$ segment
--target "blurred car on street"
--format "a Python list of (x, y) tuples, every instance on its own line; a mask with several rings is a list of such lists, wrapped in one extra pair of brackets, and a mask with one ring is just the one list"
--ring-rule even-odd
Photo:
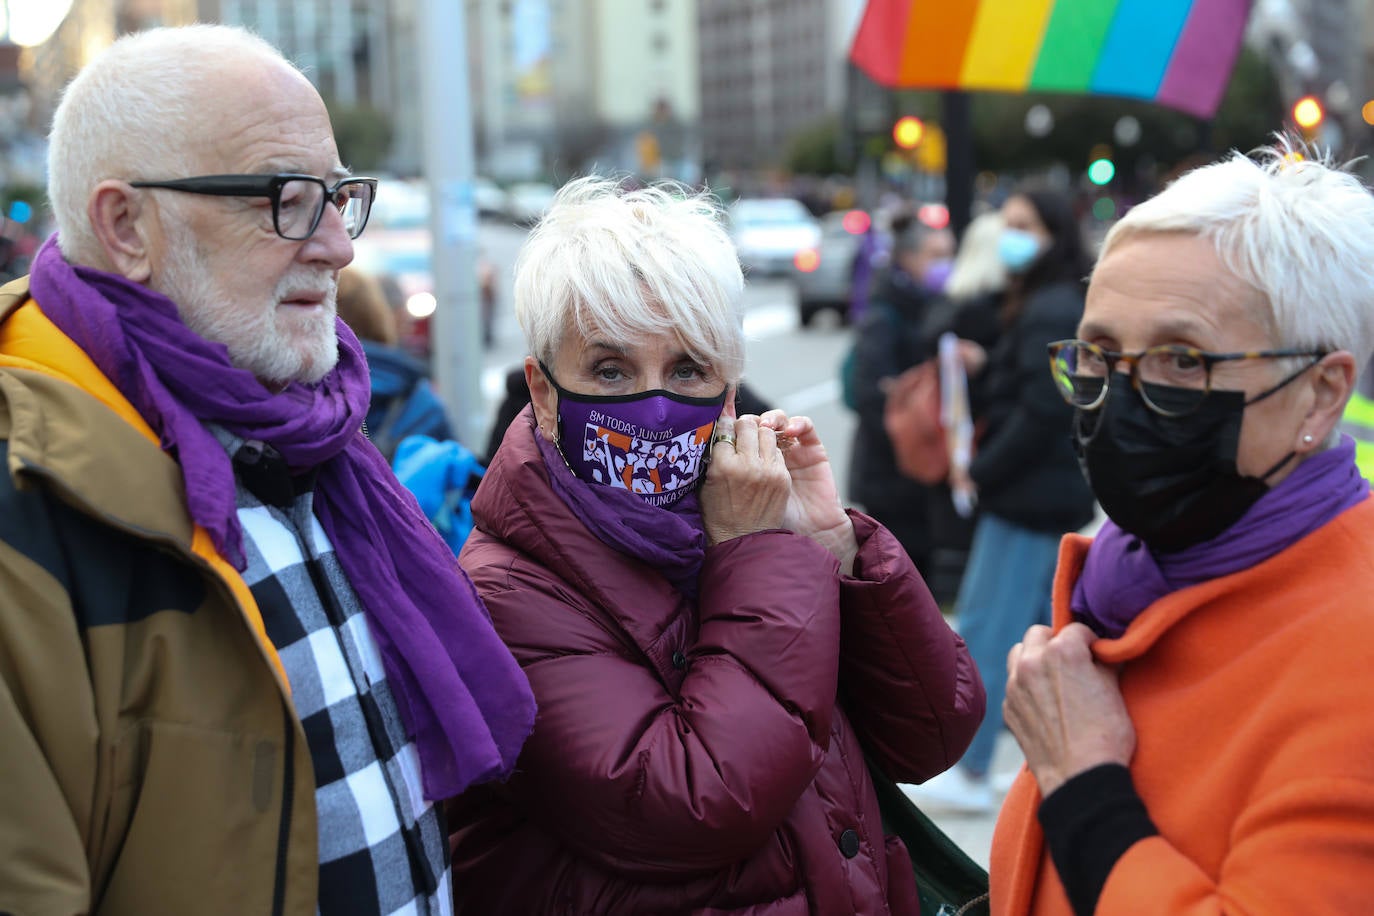
[(505, 216), (508, 209), (507, 193), (492, 180), (478, 176), (474, 181), (474, 201), (479, 217), (488, 218)]
[(427, 183), (419, 179), (406, 179), (384, 176), (379, 179), (378, 189), (364, 234), (378, 230), (409, 229), (426, 226), (429, 210), (429, 192)]
[[(396, 314), (401, 346), (420, 357), (429, 358), (431, 317), (437, 308), (432, 267), (432, 235), (429, 226), (430, 198), (425, 182), (391, 179), (384, 184), (385, 192), (379, 191), (365, 231), (354, 243), (354, 266), (375, 276), (382, 285)], [(479, 248), (476, 259), (481, 331), (485, 346), (490, 346), (493, 335), (496, 298), (494, 268)], [(479, 212), (482, 205), (480, 186), (475, 197)]]
[[(820, 219), (820, 238), (817, 245), (798, 252), (793, 260), (794, 278), (798, 293), (799, 318), (802, 326), (809, 326), (820, 313), (828, 309), (836, 312), (842, 322), (848, 321), (855, 262), (868, 231), (878, 232), (867, 212), (857, 209), (827, 213)], [(880, 253), (886, 249), (886, 238), (874, 239)]]
[(552, 185), (542, 182), (519, 182), (509, 186), (506, 191), (506, 213), (517, 225), (532, 226), (540, 221), (551, 205), (557, 190)]
[(730, 232), (741, 263), (747, 274), (770, 277), (784, 277), (793, 274), (795, 259), (800, 251), (818, 248), (822, 235), (820, 225), (800, 201), (789, 198), (741, 198), (727, 208)]

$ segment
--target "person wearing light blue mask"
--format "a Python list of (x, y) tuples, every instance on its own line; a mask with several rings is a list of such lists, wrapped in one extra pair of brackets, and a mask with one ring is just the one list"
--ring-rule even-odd
[(1041, 239), (1031, 231), (1008, 227), (1003, 229), (999, 239), (998, 251), (999, 259), (1011, 274), (1022, 274), (1030, 267), (1042, 250)]
[(1070, 202), (1063, 195), (1032, 189), (1012, 194), (1001, 209), (1004, 227), (998, 241), (998, 255), (1010, 278), (999, 308), (1002, 333), (986, 353), (970, 344), (977, 357), (971, 361), (973, 407), (984, 429), (969, 469), (980, 511), (955, 607), (960, 629), (987, 685), (990, 713), (958, 766), (909, 792), (919, 804), (971, 811), (991, 811), (995, 801), (988, 773), (1002, 725), (1001, 707), (1005, 686), (1007, 653), (1031, 624), (1048, 621), (1050, 588), (1060, 537), (1089, 523), (1094, 513), (1093, 496), (1081, 476), (1069, 433), (1072, 415), (1046, 373), (1046, 346), (1061, 336), (1072, 337), (1083, 311), (1088, 260)]

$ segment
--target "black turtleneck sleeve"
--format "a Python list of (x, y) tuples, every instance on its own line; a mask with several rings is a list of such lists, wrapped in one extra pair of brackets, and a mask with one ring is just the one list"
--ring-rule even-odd
[(1052, 859), (1076, 916), (1092, 916), (1111, 870), (1128, 849), (1138, 841), (1159, 834), (1135, 788), (1128, 768), (1118, 764), (1103, 764), (1073, 776), (1041, 802), (1038, 815)]

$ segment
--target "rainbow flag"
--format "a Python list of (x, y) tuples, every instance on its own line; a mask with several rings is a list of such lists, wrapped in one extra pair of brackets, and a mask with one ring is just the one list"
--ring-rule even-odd
[(1148, 100), (1209, 119), (1219, 105), (1239, 48), (1252, 0), (869, 0), (851, 49), (851, 59), (878, 83), (897, 88), (954, 88), (1016, 92), (1043, 91), (1116, 95)]

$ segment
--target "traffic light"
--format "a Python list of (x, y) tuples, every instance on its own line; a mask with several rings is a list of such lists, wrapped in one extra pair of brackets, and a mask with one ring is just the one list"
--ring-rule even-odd
[(898, 118), (893, 128), (893, 138), (898, 147), (905, 150), (915, 149), (921, 142), (925, 133), (925, 127), (920, 118), (909, 115)]
[(946, 172), (947, 158), (947, 138), (940, 126), (932, 123), (926, 130), (922, 141), (916, 152), (917, 163), (923, 171), (933, 174), (940, 174)]
[(1087, 176), (1090, 182), (1101, 187), (1111, 182), (1115, 174), (1115, 166), (1113, 161), (1106, 157), (1100, 157), (1090, 163), (1087, 170)]
[(1294, 105), (1292, 111), (1293, 120), (1303, 132), (1304, 136), (1311, 140), (1324, 120), (1325, 112), (1321, 103), (1315, 96), (1309, 95), (1301, 98)]

